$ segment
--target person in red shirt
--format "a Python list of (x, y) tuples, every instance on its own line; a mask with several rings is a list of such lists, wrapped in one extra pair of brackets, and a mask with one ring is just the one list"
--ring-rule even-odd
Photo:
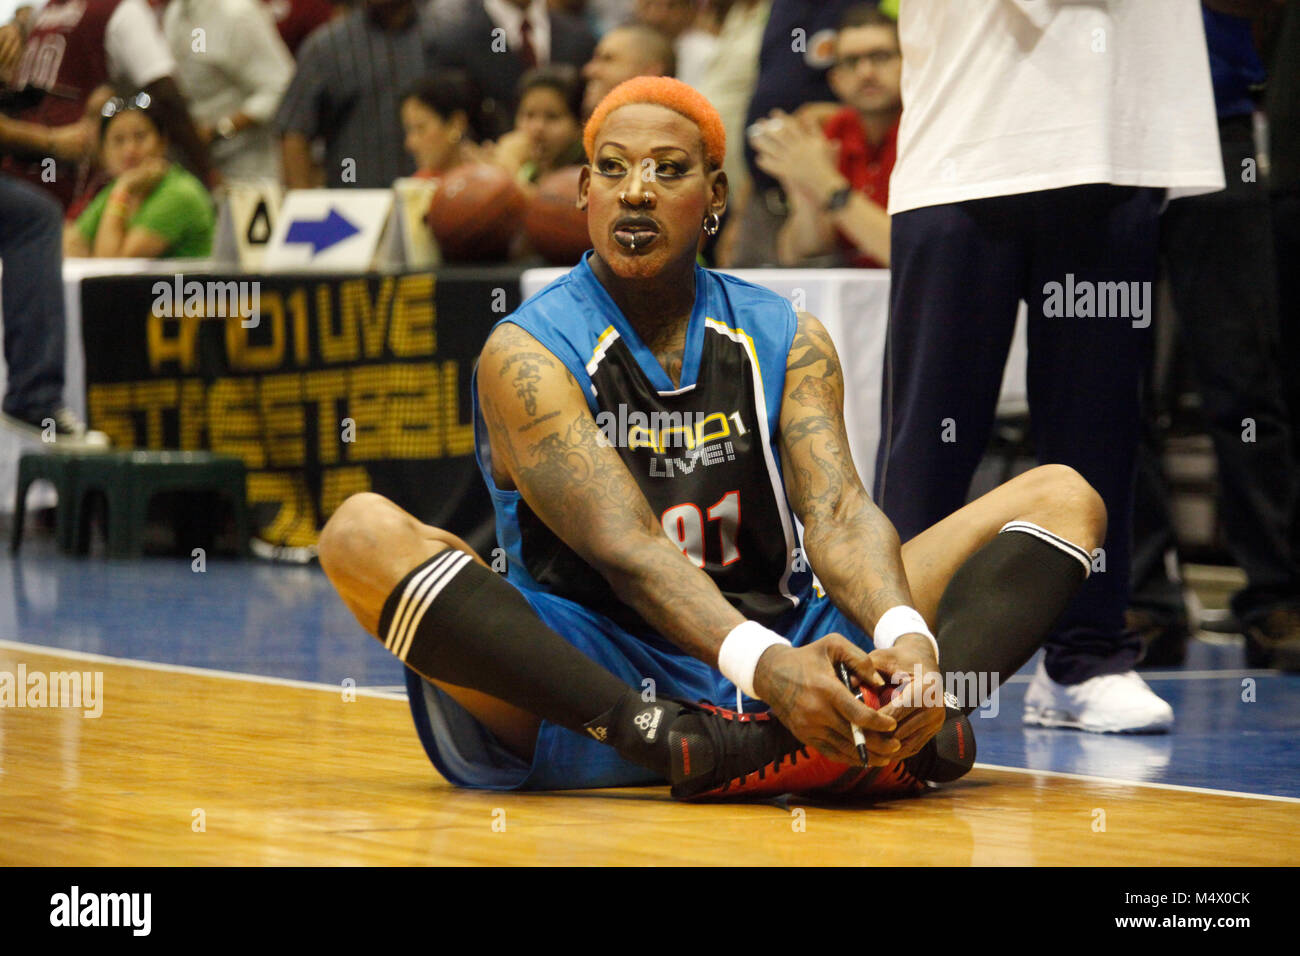
[[(862, 4), (847, 9), (836, 36), (836, 62), (828, 74), (828, 82), (843, 106), (827, 108), (815, 103), (793, 115), (776, 111), (751, 132), (758, 166), (781, 182), (791, 211), (777, 238), (778, 259), (784, 266), (837, 252), (846, 265), (881, 268), (889, 265), (890, 223), (886, 210), (889, 180), (895, 160), (898, 124), (901, 113), (901, 56), (895, 22), (870, 5)], [(824, 117), (820, 131), (817, 118)]]

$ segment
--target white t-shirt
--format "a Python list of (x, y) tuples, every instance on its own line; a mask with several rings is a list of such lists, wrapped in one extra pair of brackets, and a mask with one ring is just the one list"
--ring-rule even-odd
[(899, 21), (903, 108), (889, 198), (889, 213), (932, 205), (1096, 183), (1170, 188), (1170, 197), (1222, 190), (1224, 181), (1206, 44), (1199, 0), (901, 0)]
[(701, 29), (689, 28), (681, 33), (673, 44), (676, 62), (676, 78), (698, 90), (713, 59), (720, 41), (719, 37)]
[(106, 22), (104, 39), (109, 75), (125, 81), (134, 89), (140, 89), (157, 80), (175, 73), (176, 65), (157, 19), (145, 0), (122, 0)]
[[(270, 8), (260, 0), (170, 0), (163, 18), (164, 34), (177, 63), (176, 79), (194, 120), (211, 125), (240, 111), (255, 122), (230, 139), (215, 138), (209, 146), (211, 161), (227, 179), (280, 177), (278, 141), (269, 125), (294, 74), (294, 60), (277, 31)], [(196, 31), (202, 29), (203, 47), (195, 49)]]

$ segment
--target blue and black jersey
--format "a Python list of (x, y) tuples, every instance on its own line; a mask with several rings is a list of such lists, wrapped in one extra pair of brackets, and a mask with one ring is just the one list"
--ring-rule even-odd
[[(669, 536), (688, 558), (710, 575), (728, 601), (747, 617), (773, 627), (811, 596), (811, 573), (802, 557), (795, 522), (786, 496), (776, 441), (788, 353), (798, 321), (790, 304), (775, 293), (736, 278), (696, 267), (696, 296), (687, 331), (680, 385), (675, 386), (584, 261), (535, 295), (502, 321), (517, 323), (567, 367), (584, 390), (597, 427), (615, 447)], [(495, 504), (498, 542), (509, 560), (508, 578), (521, 589), (551, 592), (604, 615), (632, 634), (655, 640), (651, 626), (619, 600), (602, 576), (575, 553), (535, 515), (517, 491), (498, 489), (492, 479), (490, 450), (475, 391), (476, 457)]]

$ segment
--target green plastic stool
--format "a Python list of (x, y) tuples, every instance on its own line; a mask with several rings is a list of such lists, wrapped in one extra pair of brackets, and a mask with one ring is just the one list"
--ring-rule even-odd
[(242, 459), (205, 452), (179, 451), (117, 451), (81, 457), (76, 468), (76, 504), (71, 527), (71, 548), (80, 554), (89, 550), (88, 496), (94, 492), (103, 493), (106, 501), (107, 549), (109, 557), (136, 557), (142, 553), (143, 535), (150, 501), (158, 493), (172, 491), (213, 491), (228, 499), (233, 509), (239, 554), (248, 555), (249, 528), (246, 501), (246, 471)]
[(74, 524), (77, 504), (76, 477), (78, 463), (85, 455), (61, 453), (27, 452), (20, 455), (13, 522), (11, 533), (10, 551), (15, 553), (19, 550), (22, 538), (27, 496), (31, 484), (41, 479), (50, 481), (59, 496), (56, 511), (56, 539), (59, 547), (64, 553), (72, 549), (74, 538)]

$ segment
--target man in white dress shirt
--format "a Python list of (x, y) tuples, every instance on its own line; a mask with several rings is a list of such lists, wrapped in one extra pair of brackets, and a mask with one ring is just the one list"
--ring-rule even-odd
[(177, 79), (202, 138), (209, 146), (212, 161), (225, 179), (281, 178), (278, 144), (270, 123), (293, 76), (295, 62), (279, 34), (269, 9), (259, 0), (169, 0), (163, 19), (164, 34), (177, 64)]

